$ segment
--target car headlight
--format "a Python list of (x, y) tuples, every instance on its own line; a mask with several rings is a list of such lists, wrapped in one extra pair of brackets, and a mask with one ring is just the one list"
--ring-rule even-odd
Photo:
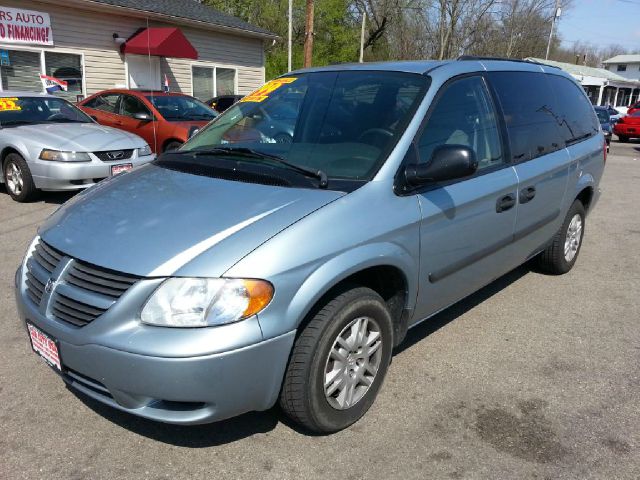
[(87, 162), (91, 161), (91, 158), (87, 152), (58, 151), (56, 150), (43, 149), (40, 154), (39, 158), (43, 160), (65, 162)]
[(246, 279), (202, 278), (169, 278), (162, 283), (148, 299), (141, 312), (141, 320), (146, 324), (169, 327), (201, 327), (221, 325), (241, 320), (256, 314), (265, 308), (272, 299), (274, 292), (273, 286), (268, 282), (261, 280)]
[(144, 145), (146, 146), (137, 149), (137, 153), (138, 157), (147, 156), (152, 154), (151, 149), (149, 145), (147, 144)]

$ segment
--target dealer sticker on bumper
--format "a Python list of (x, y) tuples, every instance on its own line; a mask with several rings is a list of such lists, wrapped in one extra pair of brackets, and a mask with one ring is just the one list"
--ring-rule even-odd
[(130, 163), (125, 163), (127, 164), (123, 164), (115, 165), (111, 166), (111, 175), (114, 176), (121, 173), (126, 172), (132, 169), (133, 165)]
[(62, 371), (58, 347), (55, 340), (30, 323), (27, 324), (33, 350), (38, 354), (50, 365), (59, 371)]

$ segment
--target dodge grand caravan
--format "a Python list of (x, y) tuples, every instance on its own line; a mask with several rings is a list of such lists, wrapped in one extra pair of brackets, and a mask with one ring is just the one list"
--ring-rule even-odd
[[(288, 415), (311, 431), (333, 432), (352, 424), (370, 408), (384, 380), (393, 350), (409, 329), (533, 257), (551, 274), (567, 273), (575, 264), (583, 239), (586, 214), (595, 206), (607, 148), (595, 114), (582, 89), (561, 70), (533, 63), (464, 57), (456, 61), (342, 65), (301, 70), (273, 80), (226, 111), (179, 149), (131, 172), (106, 180), (73, 198), (48, 219), (32, 242), (16, 275), (16, 298), (34, 350), (74, 389), (115, 408), (150, 419), (177, 424), (206, 423), (279, 404)], [(291, 143), (275, 142), (260, 125), (285, 102), (295, 111)]]

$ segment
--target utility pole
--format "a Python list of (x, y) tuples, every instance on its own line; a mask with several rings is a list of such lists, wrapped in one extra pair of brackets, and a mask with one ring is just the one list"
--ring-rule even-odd
[(554, 28), (556, 20), (560, 17), (561, 11), (561, 0), (556, 0), (556, 2), (554, 14), (549, 35), (547, 47), (546, 51), (545, 60), (548, 60)]
[(289, 0), (288, 5), (288, 68), (288, 72), (292, 71), (292, 6), (293, 0)]
[(306, 0), (306, 14), (305, 31), (304, 54), (304, 67), (306, 68), (312, 65), (313, 42), (314, 16), (314, 0)]
[(360, 49), (359, 62), (361, 63), (363, 62), (364, 40), (365, 29), (366, 17), (366, 10), (363, 10), (362, 15), (362, 24), (361, 28), (360, 45)]

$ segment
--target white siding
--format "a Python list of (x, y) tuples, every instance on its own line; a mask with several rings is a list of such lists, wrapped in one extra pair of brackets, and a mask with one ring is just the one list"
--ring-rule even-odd
[[(50, 14), (53, 33), (54, 47), (34, 47), (49, 50), (57, 50), (84, 54), (84, 65), (86, 96), (101, 90), (126, 85), (126, 73), (124, 57), (119, 51), (119, 46), (114, 43), (112, 36), (115, 32), (126, 39), (137, 30), (147, 26), (145, 19), (79, 10), (30, 0), (0, 0), (2, 6), (21, 8), (46, 12)], [(191, 94), (191, 64), (196, 63), (236, 68), (238, 93), (245, 94), (257, 88), (264, 82), (263, 45), (261, 40), (255, 38), (216, 32), (179, 25), (170, 25), (179, 27), (198, 52), (200, 58), (196, 61), (172, 58), (162, 59), (161, 64), (162, 75), (167, 74), (172, 90)], [(168, 26), (168, 24), (150, 21), (149, 26)], [(13, 48), (8, 45), (0, 43), (0, 48)]]

